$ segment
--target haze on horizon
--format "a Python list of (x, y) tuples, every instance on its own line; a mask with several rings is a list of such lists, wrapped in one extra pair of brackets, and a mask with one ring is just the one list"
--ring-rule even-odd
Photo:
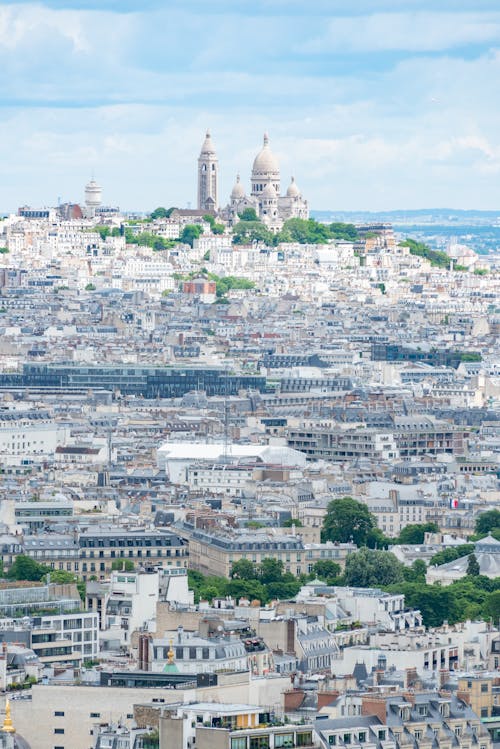
[(158, 205), (196, 205), (196, 161), (206, 128), (210, 128), (219, 154), (222, 202), (228, 197), (237, 172), (247, 188), (252, 162), (267, 129), (280, 162), (283, 185), (293, 173), (312, 209), (365, 210), (413, 209), (447, 205), (457, 209), (500, 209), (500, 10), (497, 0), (441, 0), (438, 11), (432, 0), (360, 0), (354, 5), (346, 0), (253, 0), (215, 0), (209, 4), (196, 0), (47, 0), (38, 3), (12, 2), (0, 6), (0, 130), (1, 158), (0, 211), (15, 210), (22, 202), (37, 206), (83, 198), (83, 187), (93, 171), (104, 189), (103, 200), (126, 209), (150, 210)]

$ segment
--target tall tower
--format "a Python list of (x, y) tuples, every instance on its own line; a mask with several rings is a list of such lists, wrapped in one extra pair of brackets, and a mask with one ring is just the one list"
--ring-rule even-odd
[(198, 160), (198, 210), (216, 211), (218, 206), (218, 161), (213, 143), (208, 130)]
[(97, 183), (93, 176), (88, 184), (85, 187), (85, 202), (87, 214), (92, 217), (95, 215), (96, 209), (101, 206), (102, 198), (102, 188)]

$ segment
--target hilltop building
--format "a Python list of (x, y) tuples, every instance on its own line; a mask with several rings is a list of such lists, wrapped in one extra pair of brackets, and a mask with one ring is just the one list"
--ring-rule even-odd
[[(252, 169), (250, 194), (247, 195), (238, 175), (230, 196), (229, 203), (220, 212), (221, 216), (230, 223), (236, 223), (241, 212), (247, 208), (253, 208), (258, 216), (270, 229), (278, 231), (287, 219), (296, 217), (305, 219), (309, 217), (308, 203), (303, 197), (293, 176), (284, 196), (281, 192), (281, 178), (279, 164), (270, 147), (269, 138), (266, 132), (263, 141), (263, 146), (255, 158)], [(218, 160), (213, 142), (208, 130), (198, 159), (198, 210), (218, 211)]]

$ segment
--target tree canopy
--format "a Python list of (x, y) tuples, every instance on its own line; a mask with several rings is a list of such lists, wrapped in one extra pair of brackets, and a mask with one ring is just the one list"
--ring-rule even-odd
[(476, 534), (483, 536), (486, 535), (492, 531), (500, 528), (500, 510), (496, 509), (493, 509), (482, 513), (476, 518), (475, 527)]
[(393, 553), (380, 550), (370, 549), (365, 547), (347, 556), (344, 574), (344, 583), (349, 586), (360, 587), (386, 586), (403, 581), (404, 577), (404, 566)]
[(369, 511), (366, 505), (350, 497), (345, 497), (340, 499), (334, 499), (328, 505), (327, 512), (323, 520), (322, 541), (336, 541), (345, 543), (352, 540), (358, 547), (366, 544), (369, 532), (376, 527), (375, 518)]
[(239, 245), (244, 244), (261, 243), (271, 247), (275, 242), (275, 236), (261, 221), (246, 219), (238, 222), (233, 228), (233, 244)]
[(50, 567), (38, 563), (30, 557), (23, 555), (18, 555), (9, 569), (6, 577), (10, 580), (21, 581), (40, 581), (51, 571)]
[(474, 552), (474, 544), (460, 544), (462, 545), (447, 548), (435, 554), (429, 561), (429, 565), (434, 566), (438, 566), (455, 560), (462, 557), (467, 556)]
[(430, 522), (423, 524), (414, 524), (408, 525), (401, 530), (398, 539), (398, 543), (403, 544), (415, 544), (420, 545), (424, 543), (425, 533), (428, 532), (438, 532), (439, 528), (436, 523)]
[(246, 207), (238, 214), (239, 220), (245, 222), (250, 221), (252, 222), (259, 221), (257, 214), (254, 208), (250, 207)]
[[(430, 249), (427, 245), (410, 238), (405, 239), (399, 246), (408, 247), (411, 255), (422, 257), (430, 261), (431, 266), (443, 268), (449, 268), (451, 259), (449, 255), (444, 252)], [(462, 266), (455, 265), (453, 270), (463, 270)]]
[(176, 207), (171, 207), (167, 209), (163, 207), (159, 207), (151, 212), (150, 217), (152, 219), (169, 218)]
[(200, 237), (203, 232), (203, 228), (197, 224), (186, 224), (183, 229), (180, 236), (180, 241), (193, 247), (194, 240)]

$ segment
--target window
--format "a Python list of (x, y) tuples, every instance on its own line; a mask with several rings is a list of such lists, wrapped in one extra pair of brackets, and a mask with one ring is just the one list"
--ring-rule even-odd
[(384, 730), (380, 730), (378, 736), (380, 741), (384, 741), (386, 738), (386, 731)]
[(101, 716), (102, 715), (98, 712), (91, 712), (90, 715), (91, 718), (100, 718)]
[(310, 746), (312, 743), (312, 733), (313, 732), (309, 731), (306, 733), (298, 733), (297, 736), (297, 746)]
[(232, 738), (231, 741), (231, 749), (246, 749), (247, 741), (246, 737), (240, 737), (238, 738)]
[(366, 741), (366, 732), (360, 732), (358, 735), (358, 742), (361, 743), (365, 743)]
[(487, 693), (488, 691), (488, 683), (484, 683), (482, 684), (481, 685), (481, 692), (483, 693)]
[(265, 735), (261, 736), (250, 736), (250, 744), (249, 749), (269, 749), (269, 735)]
[(349, 733), (347, 733), (343, 735), (343, 742), (346, 744), (350, 744), (351, 742), (351, 734)]
[(291, 733), (287, 734), (279, 734), (275, 735), (274, 745), (276, 748), (281, 747), (294, 747), (293, 734)]
[(336, 737), (335, 735), (331, 735), (328, 737), (328, 741), (330, 745), (335, 746), (336, 744)]
[(489, 717), (488, 713), (489, 711), (488, 707), (485, 707), (481, 708), (481, 718), (485, 718)]
[(54, 711), (54, 716), (59, 717), (64, 717), (65, 714), (64, 711)]
[(420, 740), (422, 737), (422, 731), (420, 730), (415, 730), (414, 735), (416, 740)]
[(65, 732), (64, 728), (55, 728), (54, 730), (54, 734), (64, 734)]

